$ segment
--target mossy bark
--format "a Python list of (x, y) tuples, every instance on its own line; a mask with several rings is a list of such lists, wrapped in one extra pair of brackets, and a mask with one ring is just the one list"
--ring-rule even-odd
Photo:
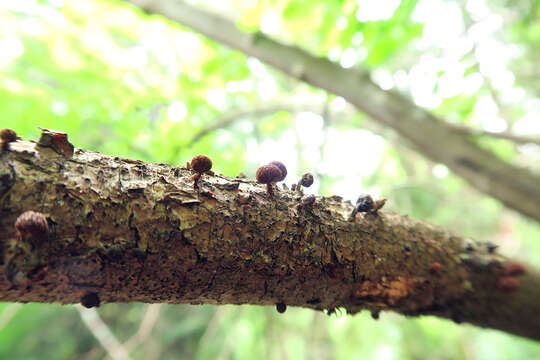
[[(382, 310), (391, 310), (408, 315), (431, 314), (540, 339), (540, 276), (530, 267), (518, 280), (521, 287), (511, 292), (502, 291), (499, 281), (509, 260), (495, 253), (485, 244), (479, 244), (421, 221), (383, 210), (376, 214), (357, 214), (353, 222), (348, 218), (354, 206), (338, 197), (317, 197), (313, 204), (304, 205), (300, 194), (283, 188), (275, 189), (273, 198), (267, 194), (264, 186), (245, 179), (233, 179), (215, 174), (203, 174), (198, 182), (198, 190), (193, 187), (193, 173), (190, 169), (115, 157), (78, 149), (71, 156), (68, 147), (45, 141), (38, 143), (16, 141), (0, 154), (0, 301), (79, 303), (88, 294), (97, 294), (101, 302), (146, 302), (274, 305), (278, 303), (321, 310), (342, 307), (352, 314), (367, 308), (375, 314)], [(51, 231), (47, 239), (32, 241), (17, 235), (14, 224), (18, 216), (26, 210), (40, 211), (47, 217)]]

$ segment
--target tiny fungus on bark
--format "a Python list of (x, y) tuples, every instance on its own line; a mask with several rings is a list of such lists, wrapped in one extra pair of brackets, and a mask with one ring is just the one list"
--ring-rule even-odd
[(280, 302), (276, 304), (276, 309), (278, 313), (284, 313), (286, 311), (287, 307), (285, 303), (281, 302)]
[(349, 219), (350, 221), (354, 220), (357, 213), (360, 212), (376, 214), (385, 204), (388, 199), (384, 198), (374, 201), (370, 195), (362, 195), (357, 199), (355, 207), (352, 212)]
[(267, 164), (259, 167), (256, 173), (256, 178), (259, 183), (267, 185), (267, 193), (271, 196), (273, 196), (272, 184), (276, 182), (280, 181), (284, 178), (283, 173), (277, 165), (271, 164)]
[(362, 195), (357, 199), (356, 204), (356, 208), (358, 212), (368, 212), (372, 210), (374, 206), (374, 201), (370, 195)]
[(310, 173), (306, 173), (302, 175), (301, 181), (301, 185), (305, 187), (309, 187), (313, 184), (314, 180), (314, 178), (312, 174)]
[(312, 174), (310, 173), (306, 173), (304, 174), (303, 174), (298, 183), (299, 184), (295, 184), (295, 189), (298, 189), (298, 191), (301, 191), (303, 185), (305, 187), (310, 187), (313, 183), (314, 182), (314, 178)]
[(287, 170), (285, 166), (282, 162), (278, 161), (273, 161), (268, 164), (273, 165), (274, 165), (278, 167), (279, 168), (281, 172), (281, 176), (278, 181), (282, 181), (286, 178), (287, 174)]
[(81, 298), (81, 303), (84, 307), (88, 308), (99, 307), (101, 303), (100, 299), (98, 294), (94, 292), (86, 292)]
[(438, 262), (433, 262), (430, 266), (430, 273), (434, 274), (439, 272), (442, 268), (442, 265)]
[(0, 134), (1, 146), (2, 150), (8, 150), (10, 141), (11, 142), (13, 142), (17, 140), (17, 136), (15, 131), (11, 129), (7, 128), (0, 130)]
[(190, 168), (196, 172), (193, 177), (194, 183), (194, 187), (198, 189), (198, 181), (202, 174), (208, 171), (212, 168), (212, 162), (210, 158), (208, 156), (204, 155), (197, 155), (192, 159), (190, 164)]
[(503, 269), (503, 274), (507, 276), (519, 276), (524, 274), (525, 272), (525, 267), (522, 265), (518, 263), (511, 263), (506, 265)]
[(518, 290), (520, 286), (520, 284), (519, 280), (514, 277), (510, 276), (503, 276), (499, 278), (497, 283), (497, 287), (500, 291), (510, 293), (508, 292), (513, 292)]
[(17, 219), (15, 223), (15, 227), (17, 231), (19, 239), (20, 241), (28, 240), (34, 245), (36, 245), (47, 238), (49, 231), (48, 223), (46, 217), (42, 213), (38, 212), (30, 211), (26, 211), (20, 215)]

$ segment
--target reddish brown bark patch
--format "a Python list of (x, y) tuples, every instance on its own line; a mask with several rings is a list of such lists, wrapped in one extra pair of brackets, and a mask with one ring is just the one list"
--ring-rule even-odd
[(39, 147), (40, 146), (53, 148), (52, 149), (63, 156), (71, 158), (74, 152), (74, 147), (68, 140), (68, 135), (65, 133), (47, 129), (41, 128), (42, 131), (41, 136), (38, 142)]

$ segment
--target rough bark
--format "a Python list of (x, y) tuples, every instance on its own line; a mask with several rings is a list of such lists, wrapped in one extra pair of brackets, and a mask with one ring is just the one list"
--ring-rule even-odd
[[(381, 310), (391, 310), (408, 315), (430, 314), (492, 328), (540, 340), (540, 275), (529, 267), (523, 276), (511, 276), (519, 288), (505, 286), (500, 280), (509, 278), (506, 268), (510, 261), (486, 246), (422, 222), (392, 212), (360, 213), (351, 221), (352, 205), (338, 197), (317, 197), (310, 206), (301, 193), (279, 188), (271, 198), (263, 186), (252, 181), (205, 173), (198, 181), (198, 189), (194, 188), (193, 170), (115, 157), (78, 149), (73, 154), (63, 138), (45, 130), (39, 143), (20, 141), (9, 143), (9, 150), (0, 153), (0, 301), (82, 303), (91, 306), (103, 302), (145, 302), (273, 305), (277, 303), (320, 310), (341, 307), (353, 314), (367, 308), (376, 314)], [(40, 211), (46, 216), (51, 230), (46, 240), (17, 235), (14, 223), (21, 213), (29, 210)]]
[(127, 2), (137, 5), (149, 13), (159, 14), (188, 27), (202, 34), (260, 60), (296, 78), (341, 96), (374, 119), (394, 129), (405, 138), (424, 155), (434, 161), (443, 163), (477, 189), (499, 200), (507, 206), (540, 222), (540, 178), (526, 169), (515, 166), (498, 158), (493, 154), (481, 148), (461, 132), (443, 125), (443, 121), (416, 105), (404, 96), (394, 91), (384, 91), (371, 81), (368, 72), (352, 69), (345, 69), (325, 58), (318, 58), (297, 47), (282, 44), (267, 37), (260, 33), (250, 34), (238, 30), (233, 23), (221, 17), (196, 8), (181, 1), (153, 0), (127, 0)]

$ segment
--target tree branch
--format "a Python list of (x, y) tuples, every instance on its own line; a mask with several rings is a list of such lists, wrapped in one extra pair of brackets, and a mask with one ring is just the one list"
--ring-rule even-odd
[(13, 303), (4, 308), (4, 309), (0, 315), (0, 331), (2, 331), (10, 322), (15, 316), (18, 312), (22, 306), (22, 304), (17, 303)]
[(76, 308), (81, 318), (87, 327), (113, 360), (126, 360), (130, 359), (129, 354), (123, 347), (108, 327), (103, 321), (95, 309), (86, 309), (79, 305)]
[(217, 130), (226, 128), (247, 117), (252, 117), (256, 121), (260, 121), (265, 116), (274, 114), (281, 111), (296, 113), (305, 111), (323, 115), (324, 112), (330, 112), (333, 118), (337, 118), (350, 117), (354, 115), (355, 111), (353, 107), (349, 106), (344, 110), (337, 110), (327, 109), (328, 106), (323, 103), (320, 104), (314, 101), (290, 100), (281, 99), (267, 103), (258, 103), (248, 107), (224, 113), (216, 119), (209, 125), (203, 128), (194, 135), (188, 143), (188, 147), (199, 141), (205, 136)]
[[(193, 170), (108, 156), (67, 146), (59, 136), (45, 130), (38, 144), (18, 140), (9, 144), (9, 150), (0, 153), (0, 261), (0, 300), (75, 303), (118, 302), (240, 304), (274, 305), (278, 303), (321, 310), (342, 307), (351, 315), (367, 308), (376, 314), (381, 310), (391, 310), (408, 315), (431, 314), (540, 339), (540, 275), (531, 268), (521, 277), (507, 275), (508, 260), (484, 244), (474, 244), (469, 240), (416, 220), (390, 212), (357, 214), (355, 220), (348, 219), (354, 206), (338, 197), (316, 197), (314, 204), (303, 200), (296, 191), (280, 190), (271, 198), (263, 186), (251, 181), (205, 174), (198, 180), (198, 190), (193, 187)], [(40, 211), (47, 217), (50, 230), (47, 239), (18, 235), (13, 224), (21, 213), (28, 210)], [(504, 283), (510, 277), (511, 287)]]
[(454, 130), (462, 133), (466, 135), (475, 136), (485, 136), (507, 140), (519, 145), (530, 144), (540, 145), (540, 138), (530, 137), (517, 135), (510, 132), (498, 132), (488, 131), (480, 129), (474, 129), (467, 126), (449, 123), (445, 123), (445, 126)]
[(162, 304), (149, 304), (147, 307), (137, 332), (122, 345), (128, 352), (132, 352), (135, 349), (147, 339), (151, 334), (151, 332), (159, 317), (160, 309)]
[(341, 96), (374, 119), (394, 129), (410, 142), (423, 154), (434, 161), (443, 163), (479, 190), (496, 198), (509, 207), (540, 221), (540, 177), (525, 169), (507, 163), (470, 141), (458, 131), (454, 131), (441, 125), (442, 121), (423, 109), (417, 106), (404, 96), (394, 91), (384, 91), (371, 81), (368, 72), (343, 68), (325, 58), (318, 58), (294, 46), (285, 45), (271, 39), (260, 33), (250, 34), (238, 30), (234, 24), (223, 18), (189, 5), (181, 1), (149, 0), (126, 0), (148, 12), (162, 15), (213, 39), (258, 59), (296, 78)]
[(197, 132), (191, 139), (187, 146), (191, 146), (207, 135), (217, 130), (230, 126), (239, 120), (246, 117), (257, 117), (261, 118), (264, 116), (273, 114), (279, 111), (298, 112), (302, 108), (298, 105), (287, 103), (273, 103), (271, 104), (261, 104), (258, 106), (254, 106), (249, 108), (237, 110), (225, 113), (215, 120), (213, 123)]

